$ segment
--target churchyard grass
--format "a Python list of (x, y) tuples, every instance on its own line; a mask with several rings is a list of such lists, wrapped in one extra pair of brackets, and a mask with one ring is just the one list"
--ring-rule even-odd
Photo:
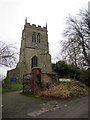
[(22, 84), (10, 84), (9, 86), (5, 87), (2, 88), (2, 91), (3, 93), (6, 92), (18, 91), (22, 90), (23, 86)]

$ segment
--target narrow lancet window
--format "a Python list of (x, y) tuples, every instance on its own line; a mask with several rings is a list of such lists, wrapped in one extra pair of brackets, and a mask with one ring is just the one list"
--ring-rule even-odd
[(37, 36), (37, 42), (40, 43), (40, 33), (38, 33)]
[(37, 33), (33, 32), (32, 37), (32, 42), (36, 42), (36, 34)]

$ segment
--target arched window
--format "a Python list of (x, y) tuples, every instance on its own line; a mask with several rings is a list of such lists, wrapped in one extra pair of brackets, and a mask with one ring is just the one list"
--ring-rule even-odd
[(40, 43), (40, 33), (38, 33), (37, 36), (37, 42)]
[(33, 32), (32, 37), (32, 42), (36, 42), (36, 34), (37, 33)]
[(32, 59), (32, 68), (35, 67), (37, 67), (38, 63), (38, 59), (35, 55)]

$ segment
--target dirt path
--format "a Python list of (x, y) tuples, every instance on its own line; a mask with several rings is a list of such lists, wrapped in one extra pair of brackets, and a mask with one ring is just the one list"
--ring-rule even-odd
[(87, 118), (88, 116), (88, 97), (84, 97), (74, 98), (66, 100), (54, 100), (48, 101), (35, 98), (22, 95), (22, 94), (19, 93), (21, 92), (12, 92), (8, 93), (4, 93), (2, 96), (3, 101), (2, 102), (3, 106), (2, 110), (2, 114), (3, 118)]

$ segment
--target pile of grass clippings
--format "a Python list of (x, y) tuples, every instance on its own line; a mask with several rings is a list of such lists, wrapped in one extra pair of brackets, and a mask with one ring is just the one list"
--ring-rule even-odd
[(61, 82), (57, 85), (58, 84), (53, 84), (49, 86), (49, 88), (41, 92), (40, 95), (41, 97), (56, 98), (62, 98), (60, 99), (69, 98), (75, 96), (89, 95), (88, 94), (88, 89), (86, 85), (81, 83), (81, 82), (73, 80), (69, 82)]

